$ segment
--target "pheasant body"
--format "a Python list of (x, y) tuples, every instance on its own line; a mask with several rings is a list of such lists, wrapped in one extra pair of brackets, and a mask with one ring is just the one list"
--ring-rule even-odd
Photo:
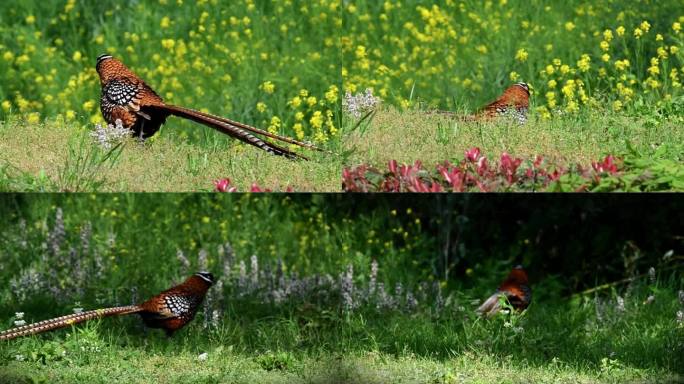
[(489, 120), (500, 117), (510, 117), (518, 123), (523, 124), (527, 121), (527, 114), (529, 107), (529, 98), (530, 94), (528, 84), (521, 82), (509, 86), (500, 97), (486, 105), (473, 115), (457, 115), (456, 113), (448, 111), (437, 111), (437, 113), (458, 118), (465, 121), (474, 121)]
[(193, 319), (209, 288), (213, 283), (213, 275), (207, 272), (198, 272), (179, 285), (164, 291), (139, 305), (133, 305), (107, 308), (88, 311), (59, 317), (10, 329), (0, 332), (0, 340), (8, 340), (20, 337), (62, 328), (75, 324), (98, 318), (130, 314), (139, 314), (147, 327), (164, 329), (169, 336), (179, 329), (183, 327)]
[(115, 124), (116, 120), (120, 120), (123, 126), (132, 130), (134, 135), (143, 139), (149, 138), (159, 131), (161, 126), (169, 115), (185, 118), (210, 127), (241, 141), (254, 146), (272, 154), (284, 156), (293, 159), (305, 159), (307, 158), (278, 145), (261, 139), (253, 134), (258, 134), (292, 144), (315, 150), (321, 150), (315, 146), (271, 133), (236, 121), (187, 108), (166, 104), (160, 96), (147, 84), (120, 61), (107, 54), (98, 56), (96, 68), (99, 75), (102, 89), (101, 98), (101, 112), (107, 124)]
[(511, 306), (517, 311), (521, 311), (527, 308), (530, 304), (532, 292), (528, 284), (528, 277), (526, 272), (522, 266), (518, 265), (513, 268), (505, 280), (500, 284), (495, 293), (490, 296), (476, 311), (481, 315), (489, 317), (493, 316), (501, 310), (500, 297), (505, 296)]
[(508, 87), (498, 99), (486, 105), (478, 114), (481, 118), (494, 118), (494, 117), (510, 115), (518, 122), (522, 124), (526, 122), (527, 118), (527, 113), (529, 106), (529, 86), (525, 83), (520, 82)]

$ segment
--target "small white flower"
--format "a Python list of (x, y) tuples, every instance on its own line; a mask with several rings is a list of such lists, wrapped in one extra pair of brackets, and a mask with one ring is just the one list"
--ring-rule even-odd
[(19, 320), (23, 319), (24, 315), (24, 312), (16, 312), (15, 315), (16, 319)]
[(77, 308), (73, 308), (74, 315), (75, 314), (79, 314), (83, 313), (83, 308), (81, 307), (75, 307)]
[(202, 353), (196, 358), (200, 361), (206, 361), (208, 357), (208, 353), (204, 352), (205, 353)]
[(109, 124), (105, 126), (98, 124), (96, 124), (94, 132), (89, 133), (101, 147), (107, 150), (122, 142), (126, 137), (130, 136), (132, 131), (123, 127), (121, 120), (117, 119), (114, 125)]
[(23, 320), (16, 320), (15, 319), (14, 324), (16, 327), (20, 327), (26, 324), (27, 323)]
[(22, 355), (20, 354), (16, 354), (18, 355), (15, 355), (15, 360), (20, 361), (24, 361), (25, 359), (26, 358)]

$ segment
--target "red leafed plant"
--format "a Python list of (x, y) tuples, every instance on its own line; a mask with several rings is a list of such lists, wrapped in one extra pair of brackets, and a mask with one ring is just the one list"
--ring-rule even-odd
[[(236, 186), (231, 185), (231, 180), (228, 178), (222, 178), (224, 179), (215, 180), (214, 183), (215, 188), (214, 191), (217, 192), (239, 192)], [(249, 192), (256, 192), (254, 193), (263, 192), (272, 192), (272, 190), (268, 188), (262, 188), (256, 183), (252, 183)], [(292, 192), (294, 191), (292, 187), (288, 186), (284, 192)]]
[(343, 190), (350, 192), (420, 192), (515, 191), (531, 191), (548, 190), (565, 174), (575, 174), (591, 183), (598, 183), (604, 174), (615, 175), (619, 172), (620, 164), (611, 154), (602, 161), (593, 163), (591, 169), (577, 166), (575, 170), (546, 162), (541, 156), (525, 160), (512, 156), (506, 152), (502, 152), (497, 162), (490, 162), (476, 146), (465, 151), (463, 159), (457, 163), (447, 161), (436, 165), (434, 170), (425, 169), (420, 161), (415, 161), (413, 165), (398, 164), (396, 160), (389, 161), (387, 171), (381, 171), (365, 164), (352, 168), (344, 168), (343, 173)]

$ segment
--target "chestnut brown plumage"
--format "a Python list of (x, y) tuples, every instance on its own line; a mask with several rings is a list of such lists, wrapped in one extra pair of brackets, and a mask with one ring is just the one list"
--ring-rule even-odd
[(489, 297), (476, 311), (481, 315), (489, 317), (493, 316), (501, 310), (500, 297), (504, 295), (512, 307), (518, 311), (522, 311), (529, 306), (531, 299), (531, 290), (528, 284), (528, 276), (522, 265), (517, 265), (511, 271), (505, 280), (499, 286), (496, 292)]
[(459, 115), (453, 112), (445, 111), (437, 111), (437, 113), (460, 119), (466, 121), (476, 121), (487, 120), (502, 116), (510, 116), (520, 123), (525, 123), (527, 119), (527, 113), (529, 106), (529, 98), (530, 94), (528, 84), (521, 82), (509, 86), (500, 97), (481, 108), (474, 115)]
[(164, 291), (141, 304), (100, 309), (60, 317), (18, 327), (0, 332), (0, 340), (8, 340), (24, 336), (41, 333), (65, 327), (93, 319), (128, 314), (138, 314), (147, 326), (153, 328), (161, 328), (170, 336), (177, 330), (183, 327), (193, 319), (208, 290), (214, 282), (213, 274), (206, 272), (198, 272), (180, 284)]
[(320, 149), (310, 144), (301, 142), (222, 117), (183, 107), (166, 104), (154, 90), (120, 61), (110, 55), (105, 54), (98, 56), (96, 67), (100, 79), (102, 91), (101, 96), (101, 112), (107, 124), (115, 124), (116, 120), (120, 120), (123, 127), (131, 129), (135, 136), (145, 139), (155, 134), (169, 115), (181, 117), (210, 127), (239, 140), (273, 154), (283, 156), (292, 159), (308, 159), (281, 146), (262, 139), (253, 134), (257, 134), (310, 149), (320, 151)]

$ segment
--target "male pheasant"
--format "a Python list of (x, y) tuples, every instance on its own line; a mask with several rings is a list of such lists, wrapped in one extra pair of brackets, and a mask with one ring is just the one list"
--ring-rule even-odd
[(8, 340), (20, 337), (54, 330), (93, 319), (119, 315), (138, 314), (147, 326), (153, 328), (161, 328), (170, 336), (176, 331), (183, 327), (193, 319), (208, 290), (214, 284), (214, 278), (212, 274), (207, 272), (198, 272), (180, 284), (165, 291), (138, 305), (133, 305), (107, 308), (88, 311), (76, 314), (68, 315), (18, 327), (0, 332), (0, 340)]
[(253, 134), (257, 134), (310, 149), (321, 150), (310, 144), (300, 142), (290, 138), (274, 134), (236, 121), (187, 108), (166, 104), (156, 92), (120, 61), (108, 54), (103, 54), (97, 57), (96, 69), (99, 75), (102, 89), (101, 98), (101, 112), (107, 124), (115, 124), (116, 120), (120, 120), (124, 128), (130, 128), (136, 136), (145, 139), (155, 134), (169, 115), (181, 117), (208, 126), (232, 137), (273, 154), (293, 159), (308, 159), (304, 156), (297, 154), (285, 148), (261, 139)]
[(474, 115), (460, 116), (453, 112), (447, 111), (437, 111), (438, 113), (447, 115), (453, 117), (457, 117), (466, 121), (473, 121), (488, 120), (502, 116), (509, 116), (521, 124), (527, 122), (527, 113), (529, 106), (529, 99), (530, 93), (528, 84), (522, 82), (518, 82), (508, 87), (500, 97), (481, 108)]
[(528, 276), (522, 265), (517, 265), (511, 271), (505, 280), (499, 286), (496, 292), (489, 297), (476, 311), (479, 314), (488, 317), (495, 315), (501, 310), (500, 297), (504, 296), (513, 308), (519, 311), (526, 309), (530, 304), (532, 292), (528, 284)]

